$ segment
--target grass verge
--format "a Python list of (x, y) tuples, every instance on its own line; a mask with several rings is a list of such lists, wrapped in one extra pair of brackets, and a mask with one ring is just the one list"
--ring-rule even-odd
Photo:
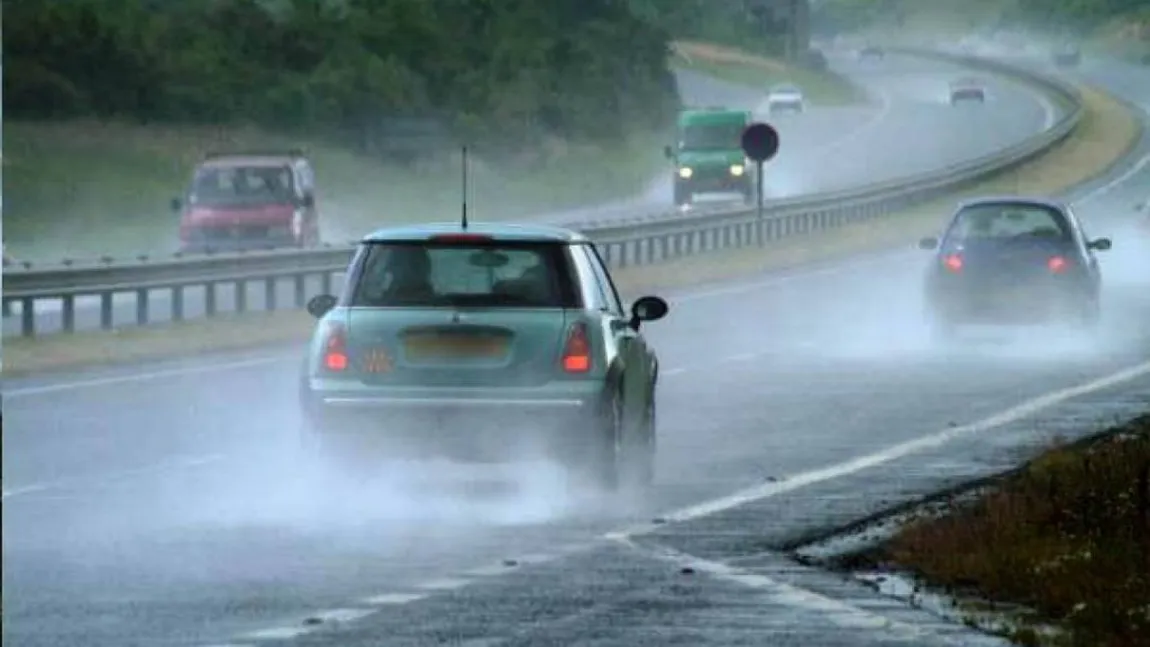
[[(1140, 135), (1139, 123), (1123, 104), (1092, 88), (1082, 88), (1086, 112), (1080, 127), (1060, 144), (1034, 160), (940, 200), (872, 221), (772, 242), (766, 247), (709, 253), (657, 265), (618, 270), (615, 276), (625, 297), (632, 298), (643, 293), (687, 287), (913, 243), (918, 238), (935, 232), (957, 199), (971, 195), (1013, 193), (1047, 195), (1059, 193), (1102, 172), (1127, 154)], [(269, 344), (305, 341), (312, 322), (301, 312), (274, 312), (222, 318), (138, 329), (46, 336), (32, 339), (8, 338), (3, 343), (6, 375), (26, 374), (110, 363), (193, 355)]]
[[(908, 570), (927, 584), (960, 594), (972, 594), (998, 603), (1019, 604), (1035, 611), (1032, 619), (1012, 618), (1012, 636), (1018, 644), (1105, 647), (1127, 647), (1150, 644), (1150, 418), (1149, 414), (1119, 428), (1106, 440), (1081, 448), (1052, 448), (994, 490), (942, 517), (925, 517), (908, 524), (883, 548), (878, 558), (885, 566)], [(1051, 625), (1060, 631), (1052, 633), (1039, 629)]]
[[(52, 260), (126, 255), (175, 248), (177, 217), (167, 209), (169, 200), (183, 190), (198, 159), (209, 150), (307, 147), (316, 171), (321, 213), (327, 239), (350, 240), (385, 223), (457, 218), (460, 199), (458, 155), (445, 157), (434, 169), (408, 170), (316, 140), (299, 140), (248, 129), (232, 128), (143, 126), (92, 121), (18, 122), (4, 123), (5, 255), (22, 260)], [(477, 218), (496, 220), (630, 196), (647, 183), (665, 163), (661, 156), (662, 137), (651, 134), (636, 136), (609, 149), (556, 142), (551, 157), (513, 172), (483, 163), (481, 150), (472, 164), (472, 194), (470, 207)]]
[(866, 95), (860, 88), (845, 78), (831, 71), (819, 71), (791, 65), (736, 49), (703, 43), (682, 41), (674, 43), (672, 63), (674, 67), (762, 89), (764, 93), (772, 85), (785, 82), (797, 84), (813, 106), (838, 106), (855, 104), (865, 101)]

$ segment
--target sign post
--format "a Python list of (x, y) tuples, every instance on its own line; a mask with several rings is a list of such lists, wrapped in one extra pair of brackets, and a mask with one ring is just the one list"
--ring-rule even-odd
[(744, 130), (741, 137), (741, 147), (748, 158), (755, 162), (756, 170), (757, 216), (757, 235), (760, 245), (765, 244), (764, 219), (764, 210), (763, 164), (777, 154), (780, 145), (778, 132), (768, 124), (760, 122), (756, 122), (747, 126)]

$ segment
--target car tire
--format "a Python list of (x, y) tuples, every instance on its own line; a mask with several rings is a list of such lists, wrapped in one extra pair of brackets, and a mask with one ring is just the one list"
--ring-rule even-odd
[(673, 187), (673, 197), (675, 206), (680, 207), (685, 206), (690, 204), (693, 196), (688, 186), (683, 185), (679, 183), (675, 183)]
[(593, 441), (587, 456), (586, 469), (594, 485), (606, 491), (611, 492), (618, 490), (621, 483), (622, 436), (625, 430), (625, 409), (620, 393), (613, 393), (602, 405), (593, 435)]

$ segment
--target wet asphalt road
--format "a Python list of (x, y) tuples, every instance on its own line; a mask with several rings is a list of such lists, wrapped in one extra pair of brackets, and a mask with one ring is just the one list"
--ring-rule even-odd
[[(869, 590), (791, 565), (771, 551), (797, 537), (1004, 464), (1026, 447), (1128, 414), (1150, 401), (1150, 377), (1064, 391), (1150, 359), (1149, 244), (1138, 245), (1124, 232), (1135, 196), (1150, 184), (1146, 166), (1103, 193), (1094, 192), (1077, 204), (1095, 236), (1114, 235), (1115, 249), (1102, 259), (1108, 280), (1104, 333), (1098, 341), (993, 331), (973, 336), (957, 351), (932, 348), (918, 322), (918, 282), (925, 259), (914, 252), (900, 252), (674, 296), (672, 315), (647, 330), (661, 358), (659, 483), (645, 500), (611, 500), (564, 488), (561, 480), (537, 464), (508, 475), (513, 483), (446, 482), (442, 467), (398, 470), (374, 483), (349, 484), (326, 477), (293, 452), (295, 354), (236, 356), (71, 376), (72, 383), (23, 380), (5, 383), (3, 578), (5, 644), (16, 645), (666, 645), (794, 645), (981, 644), (975, 637), (872, 596)], [(1150, 91), (1145, 70), (1086, 67), (1083, 72), (1121, 92)], [(986, 424), (967, 426), (1039, 396), (1049, 396)], [(673, 523), (646, 525), (655, 516), (670, 516)], [(902, 445), (931, 435), (936, 444)]]
[[(961, 67), (896, 55), (877, 65), (839, 56), (831, 58), (836, 68), (870, 91), (873, 105), (811, 109), (801, 116), (784, 115), (770, 120), (779, 130), (782, 144), (779, 155), (765, 168), (769, 197), (786, 197), (847, 188), (933, 170), (991, 153), (1021, 141), (1048, 126), (1057, 116), (1056, 108), (1029, 89), (989, 76), (987, 104), (952, 107), (947, 103), (948, 81), (966, 74)], [(632, 199), (608, 205), (548, 214), (542, 220), (570, 224), (668, 212), (671, 201), (670, 165), (667, 173)], [(725, 105), (761, 111), (767, 90), (757, 91), (696, 74), (683, 73), (678, 76), (682, 94), (690, 104)], [(37, 330), (49, 334), (61, 329), (60, 303), (51, 301), (38, 302)], [(75, 323), (80, 330), (99, 327), (98, 300), (81, 297)], [(135, 295), (118, 294), (113, 325), (136, 325)], [(158, 290), (150, 295), (150, 319), (157, 322), (170, 319), (170, 293)], [(201, 317), (204, 305), (203, 288), (192, 288), (185, 292), (185, 316)], [(21, 308), (17, 303), (3, 322), (3, 335), (19, 334)], [(248, 287), (248, 308), (265, 309), (265, 294), (262, 284)], [(221, 311), (233, 311), (235, 289), (221, 285), (217, 291)], [(277, 300), (281, 307), (292, 304), (293, 286), (285, 280), (278, 286)], [(707, 209), (731, 203), (723, 195), (702, 196), (696, 208)], [(328, 240), (349, 238), (328, 232)]]

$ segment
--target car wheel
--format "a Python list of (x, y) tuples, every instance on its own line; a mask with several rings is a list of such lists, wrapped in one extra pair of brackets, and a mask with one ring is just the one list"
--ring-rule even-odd
[(615, 393), (603, 406), (595, 431), (592, 446), (589, 452), (587, 470), (595, 485), (609, 491), (616, 491), (620, 486), (622, 447), (625, 417), (625, 411), (621, 394)]
[(680, 207), (690, 204), (692, 197), (692, 193), (689, 188), (680, 184), (676, 183), (673, 188), (674, 198), (674, 204)]

